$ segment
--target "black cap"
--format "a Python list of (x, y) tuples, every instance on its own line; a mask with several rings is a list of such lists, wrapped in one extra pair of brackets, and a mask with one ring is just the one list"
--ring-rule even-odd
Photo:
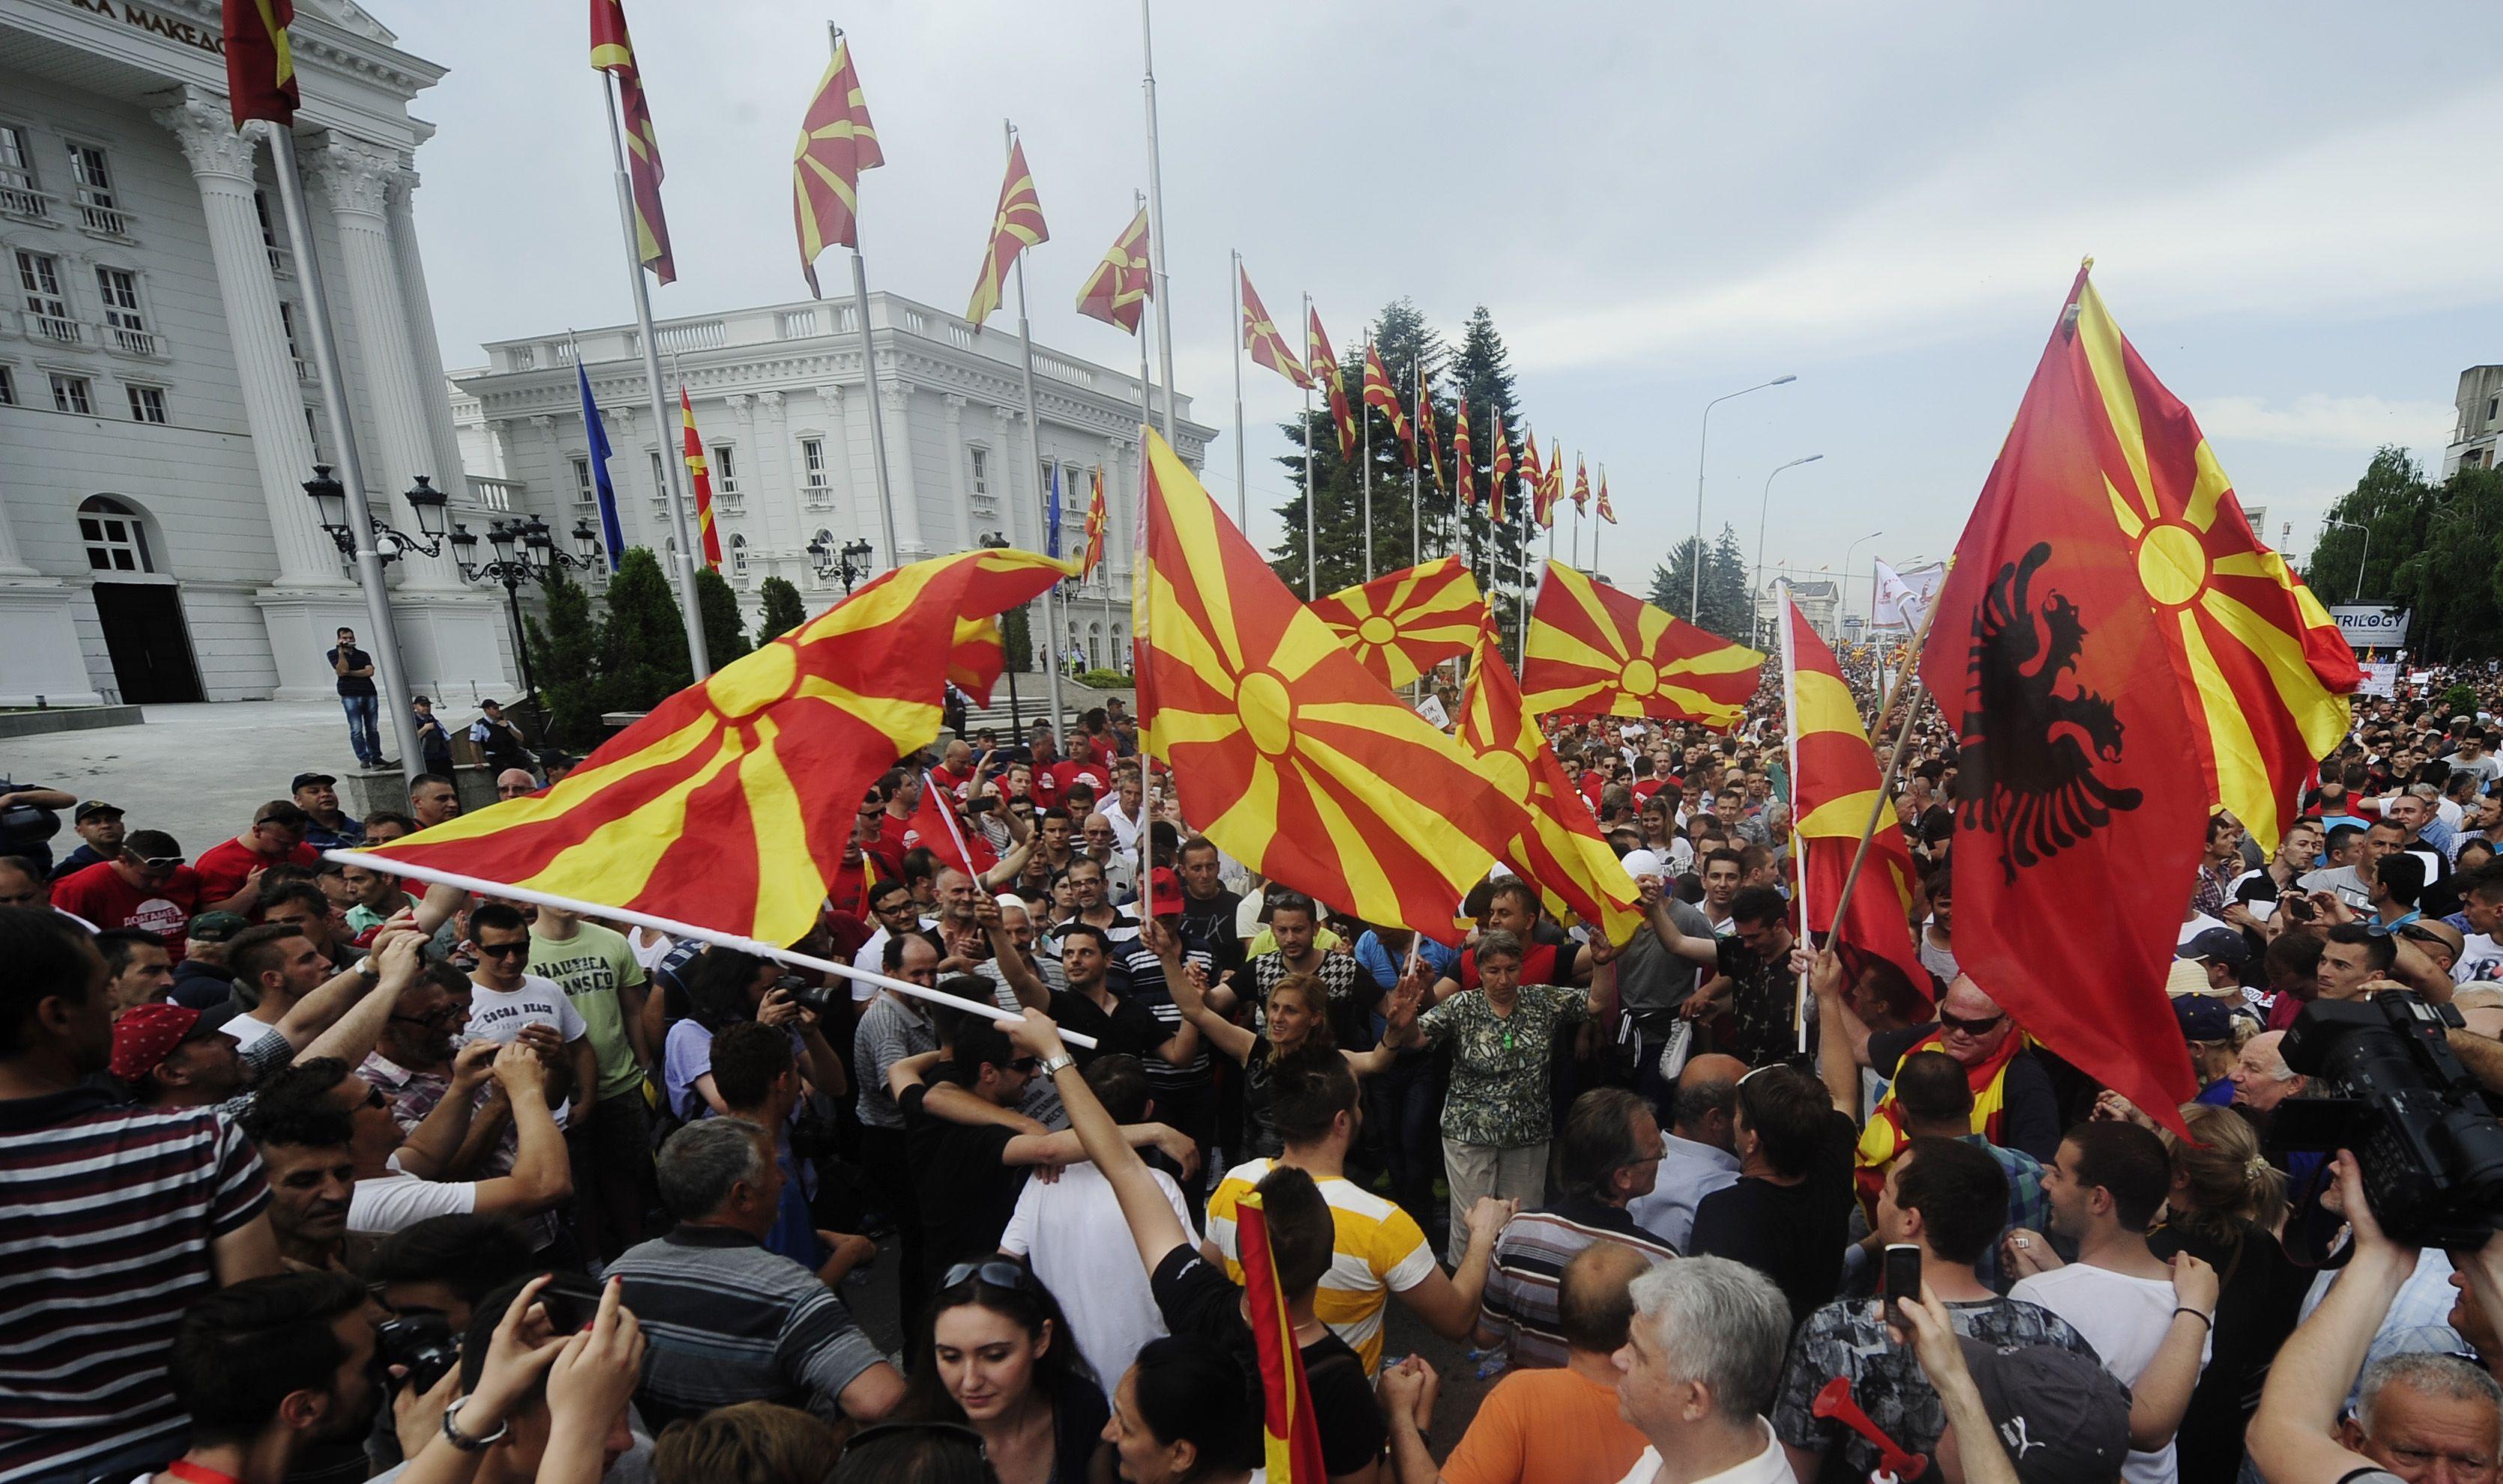
[(79, 803), (74, 813), (74, 824), (82, 824), (92, 818), (107, 817), (124, 817), (125, 811), (119, 807), (100, 800), (90, 799)]
[(2248, 962), (2249, 955), (2247, 942), (2240, 931), (2229, 928), (2216, 928), (2203, 930), (2177, 948), (2177, 960), (2213, 961), (2239, 967)]
[(329, 786), (335, 785), (337, 779), (332, 775), (317, 772), (304, 772), (293, 776), (289, 792), (293, 793), (313, 785)]
[(2130, 1398), (2125, 1389), (2091, 1357), (2049, 1345), (1999, 1346), (1966, 1337), (1959, 1339), (1984, 1407), (2020, 1480), (2027, 1484), (2109, 1484), (2118, 1475), (2129, 1449)]

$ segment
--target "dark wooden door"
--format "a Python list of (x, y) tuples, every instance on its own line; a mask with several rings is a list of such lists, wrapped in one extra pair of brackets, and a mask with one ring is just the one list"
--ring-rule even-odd
[(99, 583), (93, 586), (94, 600), (121, 699), (126, 703), (148, 704), (201, 701), (203, 697), (176, 588), (170, 585)]

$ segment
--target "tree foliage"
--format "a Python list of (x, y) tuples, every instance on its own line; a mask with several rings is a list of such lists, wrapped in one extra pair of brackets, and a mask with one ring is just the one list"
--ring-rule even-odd
[(716, 670), (749, 652), (737, 593), (719, 573), (708, 565), (698, 567), (696, 585), (708, 659)]
[(1726, 524), (1703, 557), (1699, 617), (1695, 603), (1697, 545), (1692, 536), (1680, 541), (1654, 570), (1647, 600), (1655, 606), (1725, 638), (1751, 643), (1755, 629), (1745, 558), (1733, 528)]
[(1034, 665), (1034, 653), (1029, 605), (1020, 604), (1001, 614), (1000, 621), (1005, 670), (1010, 673), (1031, 673)]
[(755, 642), (759, 648), (805, 624), (808, 616), (799, 589), (787, 580), (777, 576), (765, 578), (759, 587), (762, 609)]
[(2356, 486), (2335, 503), (2309, 558), (2306, 576), (2322, 603), (2383, 602), (2414, 612), (2408, 647), (2413, 654), (2438, 662), (2503, 654), (2503, 470), (2463, 468), (2445, 484), (2432, 484), (2403, 448), (2384, 447), (2374, 455)]

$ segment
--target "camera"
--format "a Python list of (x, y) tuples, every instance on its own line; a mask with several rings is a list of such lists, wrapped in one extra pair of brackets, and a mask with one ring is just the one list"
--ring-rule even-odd
[(400, 1383), (424, 1395), (461, 1363), (460, 1345), (446, 1317), (439, 1313), (415, 1313), (387, 1319), (376, 1326), (376, 1364), (381, 1366), (398, 1366), (406, 1368)]
[(2408, 992), (2386, 991), (2363, 1001), (2314, 1000), (2288, 1029), (2280, 1050), (2288, 1068), (2312, 1078), (2324, 1096), (2288, 1099), (2273, 1114), (2267, 1142), (2274, 1151), (2349, 1149), (2358, 1161), (2372, 1212), (2395, 1242), (2414, 1246), (2479, 1247), (2503, 1224), (2503, 1128), (2448, 1046), (2446, 1032), (2464, 1024), (2457, 1011)]
[(777, 976), (768, 991), (781, 991), (792, 1001), (824, 1021), (834, 1018), (839, 1008), (837, 991), (831, 987), (812, 983), (797, 973)]

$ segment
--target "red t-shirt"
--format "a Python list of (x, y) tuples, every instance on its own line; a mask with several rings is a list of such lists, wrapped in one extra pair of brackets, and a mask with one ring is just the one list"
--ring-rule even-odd
[[(1519, 984), (1563, 985), (1565, 980), (1556, 977), (1560, 945), (1540, 943), (1530, 945), (1525, 952)], [(1475, 990), (1480, 986), (1476, 949), (1470, 948), (1463, 951), (1457, 981), (1463, 991)]]
[(158, 934), (176, 962), (183, 959), (187, 926), (202, 899), (201, 875), (189, 865), (177, 867), (161, 888), (133, 888), (116, 871), (111, 860), (86, 867), (52, 884), (52, 905), (93, 923), (98, 929), (137, 928)]
[(942, 786), (952, 792), (961, 788), (972, 781), (973, 775), (971, 768), (962, 774), (953, 772), (943, 765), (934, 766), (930, 771), (932, 778)]
[(1047, 798), (1044, 792), (1046, 775), (1049, 780), (1048, 805), (1065, 805), (1071, 785), (1081, 778), (1093, 785), (1099, 803), (1109, 791), (1109, 770), (1091, 761), (1075, 759), (1062, 759), (1036, 775), (1035, 788), (1039, 804)]
[(860, 860), (846, 863), (839, 862), (829, 882), (826, 905), (829, 910), (863, 918), (867, 916), (866, 899), (870, 863), (866, 854)]
[[(201, 901), (216, 902), (228, 898), (243, 888), (253, 872), (277, 862), (236, 839), (229, 839), (202, 853), (190, 868), (198, 874)], [(318, 852), (300, 842), (285, 859), (291, 863), (310, 867), (319, 865)]]
[(907, 841), (909, 821), (887, 813), (881, 814), (878, 844), (869, 849), (876, 858), (881, 874), (899, 879), (903, 876), (903, 858), (909, 848)]

